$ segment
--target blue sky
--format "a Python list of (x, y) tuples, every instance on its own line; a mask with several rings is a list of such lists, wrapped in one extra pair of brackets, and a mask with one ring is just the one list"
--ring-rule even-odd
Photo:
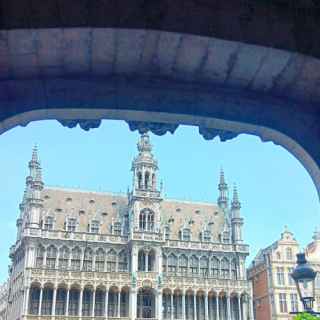
[[(159, 180), (163, 180), (165, 195), (170, 198), (199, 201), (216, 202), (218, 194), (217, 187), (220, 168), (223, 166), (229, 187), (237, 183), (242, 205), (242, 214), (245, 219), (244, 232), (245, 241), (250, 245), (251, 251), (250, 261), (259, 248), (267, 246), (278, 239), (286, 224), (303, 247), (310, 241), (316, 225), (320, 226), (320, 208), (316, 190), (309, 175), (299, 162), (284, 149), (271, 143), (262, 143), (257, 137), (244, 135), (230, 141), (222, 143), (217, 139), (206, 142), (198, 133), (197, 128), (180, 126), (174, 135), (168, 134), (161, 137), (151, 135), (155, 155), (158, 160), (160, 169)], [(85, 132), (79, 128), (71, 129), (65, 128), (55, 121), (32, 122), (25, 128), (17, 127), (3, 134), (0, 139), (0, 171), (1, 175), (0, 192), (0, 213), (2, 217), (0, 251), (0, 282), (7, 278), (8, 255), (9, 247), (14, 243), (16, 236), (16, 219), (19, 213), (18, 206), (22, 198), (26, 177), (28, 173), (27, 164), (30, 159), (33, 145), (38, 144), (42, 164), (44, 181), (47, 185), (68, 187), (99, 191), (126, 191), (131, 184), (131, 162), (136, 152), (137, 132), (130, 132), (126, 123), (119, 121), (104, 121), (100, 128)]]

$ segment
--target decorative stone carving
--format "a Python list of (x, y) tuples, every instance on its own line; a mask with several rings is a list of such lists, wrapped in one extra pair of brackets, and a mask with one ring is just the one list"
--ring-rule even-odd
[(161, 136), (169, 132), (173, 134), (178, 127), (178, 124), (161, 123), (147, 122), (131, 121), (127, 121), (128, 124), (131, 131), (136, 131), (137, 129), (140, 134), (148, 133), (146, 132), (151, 131), (153, 134)]
[(75, 120), (58, 120), (62, 125), (69, 128), (73, 128), (77, 126), (79, 123), (80, 128), (86, 131), (88, 131), (91, 129), (98, 128), (101, 124), (101, 120), (85, 120), (77, 119)]
[(199, 127), (199, 132), (205, 140), (211, 140), (218, 136), (220, 138), (221, 142), (226, 142), (224, 141), (230, 140), (238, 136), (240, 134), (226, 130), (216, 129), (213, 128)]

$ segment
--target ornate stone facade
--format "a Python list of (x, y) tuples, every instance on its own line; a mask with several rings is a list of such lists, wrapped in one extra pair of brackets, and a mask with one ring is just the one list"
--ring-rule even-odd
[[(253, 261), (248, 271), (248, 277), (253, 283), (253, 302), (256, 320), (287, 320), (292, 319), (290, 312), (302, 311), (303, 308), (299, 298), (295, 284), (290, 274), (296, 265), (296, 255), (299, 251), (299, 245), (291, 232), (286, 229), (281, 235), (281, 238), (270, 246), (261, 250)], [(314, 241), (309, 244), (306, 249), (306, 257), (316, 270), (320, 271), (320, 233), (316, 232), (313, 239)], [(320, 275), (318, 274), (316, 280), (316, 293), (314, 311), (320, 311)]]
[(228, 188), (222, 171), (220, 176), (218, 204), (202, 203), (163, 199), (162, 189), (158, 187), (157, 178), (158, 164), (153, 155), (149, 136), (144, 132), (138, 143), (138, 154), (133, 161), (131, 169), (133, 174), (132, 188), (125, 195), (46, 187), (42, 180), (41, 169), (36, 148), (29, 163), (30, 174), (26, 180), (26, 189), (20, 208), (21, 213), (17, 221), (17, 241), (10, 251), (12, 262), (10, 273), (10, 289), (8, 311), (8, 319), (48, 319), (59, 318), (86, 319), (93, 318), (150, 319), (227, 320), (252, 320), (251, 289), (245, 273), (245, 262), (249, 248), (243, 243), (242, 232), (243, 219), (240, 214), (241, 205), (236, 187), (230, 205), (228, 197)]

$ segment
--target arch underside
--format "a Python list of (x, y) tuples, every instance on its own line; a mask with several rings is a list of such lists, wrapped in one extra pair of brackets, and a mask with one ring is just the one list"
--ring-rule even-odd
[(193, 35), (146, 30), (78, 28), (64, 29), (13, 30), (0, 32), (0, 134), (17, 125), (24, 125), (33, 120), (56, 119), (68, 127), (79, 125), (86, 130), (100, 126), (101, 119), (121, 119), (127, 121), (132, 130), (144, 131), (149, 130), (157, 134), (173, 133), (179, 124), (196, 125), (204, 138), (209, 139), (219, 136), (221, 140), (231, 139), (241, 133), (255, 134), (265, 141), (271, 141), (284, 147), (301, 161), (312, 177), (319, 192), (320, 188), (319, 115), (320, 96), (318, 86), (320, 75), (320, 60), (288, 51)]

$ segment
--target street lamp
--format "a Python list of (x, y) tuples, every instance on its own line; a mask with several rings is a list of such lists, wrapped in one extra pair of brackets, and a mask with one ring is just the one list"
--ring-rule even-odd
[(313, 310), (313, 303), (315, 299), (315, 280), (317, 272), (312, 269), (312, 268), (306, 260), (305, 253), (298, 253), (297, 256), (297, 266), (293, 271), (291, 275), (295, 282), (300, 299), (303, 303), (304, 311), (311, 314), (317, 314)]

